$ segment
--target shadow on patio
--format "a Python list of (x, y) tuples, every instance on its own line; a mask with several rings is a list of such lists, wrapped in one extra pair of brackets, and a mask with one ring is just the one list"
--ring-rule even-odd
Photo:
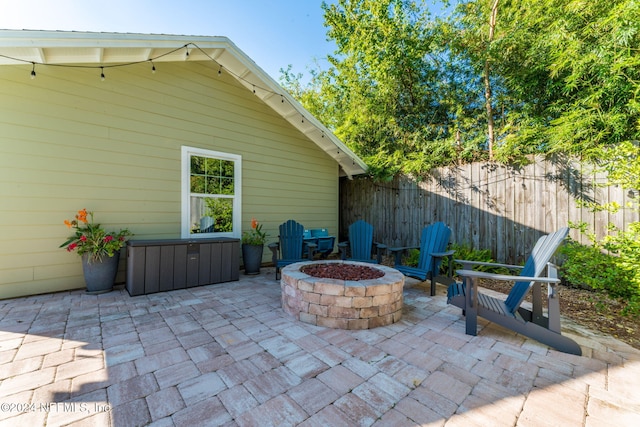
[(350, 331), (317, 327), (291, 319), (280, 307), (280, 284), (274, 280), (274, 268), (263, 268), (261, 276), (240, 276), (240, 281), (134, 297), (130, 297), (124, 289), (92, 297), (81, 290), (0, 301), (0, 425), (206, 425), (273, 426), (290, 425), (322, 426), (487, 425), (637, 425), (640, 421), (639, 387), (640, 351), (609, 337), (591, 332), (565, 321), (564, 332), (576, 339), (583, 349), (583, 357), (559, 353), (543, 345), (482, 321), (478, 337), (464, 335), (464, 320), (458, 308), (447, 305), (444, 286), (431, 298), (423, 285), (409, 278), (405, 285), (403, 318), (399, 323), (370, 330)]

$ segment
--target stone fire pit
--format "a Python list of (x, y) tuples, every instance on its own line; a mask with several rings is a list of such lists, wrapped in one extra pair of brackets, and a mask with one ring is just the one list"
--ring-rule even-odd
[[(400, 320), (402, 314), (404, 275), (392, 268), (380, 265), (347, 261), (311, 261), (292, 264), (283, 268), (281, 272), (282, 306), (284, 311), (303, 322), (326, 327), (356, 330), (373, 328), (391, 324)], [(329, 265), (334, 263), (336, 268), (341, 264), (373, 268), (384, 273), (381, 277), (361, 280), (349, 280), (312, 276), (301, 271), (304, 267), (313, 264)]]

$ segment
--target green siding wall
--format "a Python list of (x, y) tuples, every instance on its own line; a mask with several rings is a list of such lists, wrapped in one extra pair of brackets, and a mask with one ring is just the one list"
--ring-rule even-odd
[[(243, 228), (248, 228), (252, 216), (263, 223), (271, 241), (275, 241), (279, 224), (292, 217), (309, 228), (326, 227), (335, 235), (338, 231), (338, 165), (334, 160), (227, 74), (219, 76), (210, 63), (156, 63), (157, 72), (153, 75), (148, 64), (105, 69), (106, 81), (99, 80), (100, 70), (38, 66), (36, 80), (29, 79), (30, 66), (0, 66), (0, 299), (84, 287), (79, 257), (58, 248), (70, 233), (63, 223), (83, 207), (95, 212), (95, 219), (109, 229), (129, 227), (137, 239), (180, 238), (180, 153), (183, 145), (239, 154), (243, 157)], [(124, 280), (124, 261), (118, 279)]]

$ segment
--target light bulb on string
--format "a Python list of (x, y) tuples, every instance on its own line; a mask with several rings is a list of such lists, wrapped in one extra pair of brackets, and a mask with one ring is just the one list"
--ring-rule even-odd
[[(107, 66), (106, 67), (134, 65), (147, 61), (151, 63), (151, 70), (152, 74), (155, 74), (156, 70), (154, 59), (158, 59), (168, 54), (173, 54), (181, 49), (185, 49), (185, 60), (190, 59), (190, 52), (189, 45), (191, 45), (195, 48), (201, 50), (195, 43), (188, 43), (171, 51), (168, 53), (152, 58), (148, 58), (144, 60), (129, 63)], [(105, 81), (106, 77), (104, 70), (105, 66), (89, 65), (84, 66), (68, 65), (59, 65), (65, 67), (77, 67), (89, 69), (95, 69), (100, 68), (100, 77), (101, 81)], [(256, 89), (256, 84), (251, 82), (229, 70), (226, 70), (237, 79), (242, 80), (247, 86), (252, 85), (252, 92), (257, 95)], [(32, 62), (32, 69), (30, 73), (30, 78), (35, 80), (36, 76), (35, 68), (36, 62), (25, 60), (19, 60), (27, 63)], [(212, 58), (208, 56), (206, 52), (203, 52), (214, 64), (219, 66), (217, 73), (219, 76), (222, 75), (222, 70), (223, 66)], [(278, 93), (258, 86), (261, 90), (268, 94), (278, 95)], [(285, 99), (283, 94), (279, 93), (281, 97), (281, 103), (285, 104)], [(301, 115), (301, 123), (305, 124), (305, 119), (304, 115)], [(324, 131), (317, 129), (321, 131), (321, 137), (325, 139)], [(312, 121), (309, 125), (311, 127), (316, 127)], [(43, 63), (39, 65), (48, 65)]]

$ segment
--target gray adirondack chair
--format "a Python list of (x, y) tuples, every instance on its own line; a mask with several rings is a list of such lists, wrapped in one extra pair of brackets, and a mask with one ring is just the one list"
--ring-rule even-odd
[[(466, 319), (466, 335), (477, 335), (477, 317), (479, 316), (566, 353), (581, 355), (581, 348), (575, 341), (561, 334), (559, 300), (555, 287), (559, 283), (556, 266), (549, 261), (568, 234), (569, 228), (563, 228), (539, 239), (523, 267), (466, 261), (457, 261), (463, 263), (463, 269), (455, 272), (464, 280), (460, 283), (454, 283), (448, 287), (448, 302), (462, 309)], [(513, 288), (505, 298), (496, 297), (482, 291), (478, 286), (481, 279), (486, 279), (515, 282)], [(471, 270), (474, 265), (490, 265), (522, 269), (517, 276), (494, 274)], [(547, 316), (543, 314), (541, 283), (548, 283), (547, 300)], [(532, 293), (532, 310), (521, 306), (530, 289)], [(547, 276), (541, 275), (546, 268)]]
[[(437, 222), (423, 228), (419, 247), (396, 247), (388, 249), (390, 253), (395, 255), (395, 261), (394, 268), (401, 272), (407, 276), (416, 278), (423, 281), (431, 279), (430, 295), (434, 296), (436, 292), (436, 278), (446, 284), (450, 284), (454, 282), (452, 278), (453, 254), (454, 250), (446, 251), (452, 230), (443, 222)], [(410, 249), (420, 249), (418, 264), (416, 267), (408, 266), (402, 264), (402, 255), (406, 253)], [(447, 276), (439, 276), (441, 262), (445, 257), (449, 257), (449, 268)]]

